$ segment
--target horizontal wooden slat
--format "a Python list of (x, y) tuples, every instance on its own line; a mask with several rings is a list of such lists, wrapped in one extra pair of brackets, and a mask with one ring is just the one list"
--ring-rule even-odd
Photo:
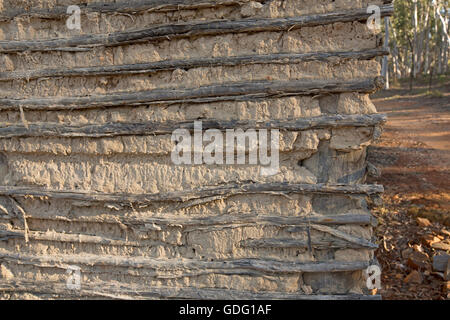
[[(221, 6), (235, 6), (244, 4), (252, 0), (133, 0), (135, 1), (107, 2), (81, 3), (77, 4), (80, 8), (82, 13), (134, 13), (146, 11), (147, 12), (166, 12), (182, 10), (187, 10), (207, 8), (213, 8)], [(56, 19), (68, 16), (67, 10), (67, 6), (57, 6), (49, 9), (33, 9), (28, 10), (16, 9), (10, 9), (0, 13), (0, 21), (6, 21), (18, 17), (33, 17), (49, 19)], [(392, 3), (392, 0), (389, 1), (385, 0), (384, 4)], [(260, 0), (256, 2), (266, 2)]]
[(194, 216), (186, 218), (176, 216), (152, 217), (141, 219), (124, 219), (123, 223), (128, 226), (137, 228), (141, 230), (152, 230), (156, 227), (162, 228), (167, 227), (177, 227), (186, 229), (196, 227), (202, 227), (206, 230), (211, 227), (222, 225), (231, 226), (237, 226), (245, 224), (252, 225), (299, 226), (303, 226), (312, 224), (325, 225), (345, 225), (349, 224), (364, 225), (372, 224), (374, 219), (370, 214), (352, 214), (331, 215), (327, 215), (311, 214), (307, 216), (268, 216), (251, 214), (241, 215), (225, 215), (205, 217), (198, 218)]
[(210, 201), (213, 196), (214, 200), (227, 198), (234, 195), (245, 194), (272, 194), (303, 193), (359, 194), (375, 195), (383, 192), (384, 188), (380, 185), (338, 185), (316, 184), (263, 183), (240, 183), (238, 184), (230, 184), (200, 188), (191, 190), (152, 194), (103, 193), (88, 191), (76, 191), (51, 190), (35, 187), (5, 186), (0, 186), (0, 195), (7, 196), (20, 196), (47, 197), (55, 199), (77, 200), (82, 201), (102, 202), (121, 203), (125, 204), (134, 203), (143, 205), (158, 201), (170, 201), (185, 202), (191, 200), (201, 200)]
[[(100, 2), (88, 3), (73, 3), (79, 6), (83, 14), (90, 13), (133, 13), (145, 11), (150, 12), (160, 12), (180, 10), (188, 10), (206, 8), (212, 8), (220, 6), (225, 6), (240, 5), (251, 0), (135, 0), (133, 1), (109, 2), (104, 3)], [(11, 9), (4, 12), (0, 13), (0, 21), (6, 21), (18, 17), (33, 17), (49, 19), (55, 19), (67, 16), (67, 6), (57, 6), (50, 9), (33, 9), (28, 10), (16, 9)]]
[[(335, 249), (359, 249), (364, 248), (375, 249), (379, 247), (375, 244), (362, 245), (348, 242), (337, 239), (326, 238), (328, 239), (312, 239), (310, 244), (306, 240), (288, 239), (254, 239), (244, 240), (239, 243), (242, 248), (279, 248), (283, 249), (290, 248), (308, 248), (309, 244), (313, 248), (318, 250)], [(32, 241), (60, 242), (80, 244), (84, 243), (91, 244), (105, 245), (127, 247), (145, 247), (149, 245), (146, 241), (133, 241), (122, 239), (114, 239), (101, 236), (84, 235), (84, 234), (51, 233), (33, 231), (29, 231), (27, 237)], [(25, 235), (24, 231), (17, 230), (13, 231), (4, 231), (0, 230), (0, 241), (6, 241), (10, 239), (25, 239)]]
[(321, 250), (328, 249), (342, 249), (347, 248), (356, 249), (367, 248), (374, 249), (378, 247), (376, 244), (358, 245), (360, 244), (349, 243), (345, 241), (332, 239), (324, 239), (316, 240), (312, 239), (310, 243), (306, 240), (286, 239), (280, 239), (258, 239), (244, 240), (240, 242), (241, 247), (248, 248), (308, 248), (310, 244), (312, 248)]
[(302, 53), (298, 54), (292, 53), (284, 53), (264, 55), (254, 55), (230, 57), (206, 58), (183, 60), (167, 60), (147, 63), (105, 66), (81, 67), (62, 69), (50, 69), (4, 72), (0, 72), (0, 81), (27, 80), (41, 78), (64, 77), (112, 76), (117, 75), (144, 74), (180, 69), (186, 70), (191, 68), (206, 67), (229, 66), (259, 64), (285, 64), (316, 61), (326, 62), (330, 61), (334, 62), (338, 59), (351, 59), (366, 60), (390, 53), (387, 49), (375, 49), (362, 51)]
[(178, 288), (146, 286), (142, 285), (139, 286), (122, 284), (119, 286), (105, 282), (83, 283), (80, 291), (67, 290), (66, 283), (46, 281), (34, 281), (19, 279), (5, 280), (0, 281), (0, 292), (21, 293), (28, 293), (48, 295), (55, 294), (64, 298), (91, 298), (96, 297), (109, 298), (121, 300), (142, 299), (202, 299), (225, 300), (381, 300), (381, 295), (360, 295), (356, 294), (336, 295), (319, 295), (315, 294), (307, 295), (303, 293), (261, 292), (254, 292), (235, 290), (227, 288), (207, 288), (185, 287)]
[[(167, 231), (171, 228), (178, 228), (181, 232), (202, 231), (208, 232), (232, 228), (236, 228), (251, 227), (256, 225), (261, 226), (268, 226), (287, 227), (286, 231), (294, 233), (304, 232), (306, 227), (332, 225), (376, 225), (376, 219), (370, 214), (363, 214), (351, 213), (335, 215), (321, 215), (313, 213), (306, 216), (276, 216), (252, 214), (226, 215), (203, 217), (199, 217), (191, 216), (187, 218), (174, 215), (166, 215), (162, 217), (135, 218), (114, 216), (110, 218), (102, 216), (100, 217), (79, 217), (77, 218), (61, 216), (40, 216), (30, 213), (26, 215), (26, 220), (38, 220), (50, 224), (54, 222), (85, 223), (116, 224), (120, 224), (121, 228), (125, 227), (137, 232), (162, 231)], [(74, 236), (77, 242), (107, 243), (111, 244), (124, 239), (113, 239), (97, 237), (91, 238), (84, 235), (44, 235), (39, 233), (35, 235), (37, 240), (44, 240), (44, 236), (50, 240), (60, 238), (65, 241), (71, 241), (68, 237)], [(344, 233), (337, 235), (330, 233), (335, 237), (343, 239), (348, 242), (371, 247), (372, 245), (367, 242), (355, 240)], [(0, 241), (5, 241), (14, 238), (21, 238), (22, 236), (14, 231), (0, 231)], [(0, 216), (0, 220), (10, 221), (14, 216)], [(30, 239), (34, 238), (31, 231)]]
[(197, 270), (216, 272), (219, 273), (229, 270), (251, 270), (270, 274), (275, 273), (292, 273), (311, 272), (315, 273), (336, 272), (343, 272), (364, 270), (370, 265), (370, 261), (343, 262), (339, 261), (304, 263), (288, 261), (281, 261), (264, 259), (237, 259), (225, 260), (205, 261), (194, 259), (159, 259), (142, 257), (114, 256), (86, 254), (80, 255), (60, 255), (52, 256), (48, 255), (42, 256), (8, 252), (9, 251), (0, 250), (0, 261), (6, 261), (21, 264), (33, 265), (38, 267), (57, 268), (66, 269), (68, 265), (106, 266), (124, 268), (149, 269), (161, 272), (163, 274), (171, 271), (184, 270), (186, 275)]
[(0, 99), (0, 110), (17, 110), (21, 107), (25, 109), (38, 110), (85, 109), (105, 107), (172, 104), (181, 103), (205, 103), (219, 101), (245, 101), (280, 97), (329, 93), (359, 92), (364, 93), (372, 93), (381, 88), (384, 83), (382, 76), (370, 79), (349, 81), (321, 80), (264, 81), (236, 82), (205, 86), (197, 88), (157, 89), (147, 91), (120, 93), (112, 93), (105, 95), (84, 96), (17, 99), (4, 98)]
[[(344, 22), (363, 21), (368, 19), (373, 13), (367, 13), (366, 9), (359, 9), (330, 13), (304, 16), (289, 18), (267, 19), (246, 19), (234, 21), (226, 20), (222, 21), (181, 23), (166, 25), (162, 25), (140, 30), (120, 32), (108, 34), (82, 35), (69, 38), (64, 38), (41, 40), (0, 41), (0, 53), (10, 53), (28, 51), (57, 51), (62, 49), (66, 50), (91, 48), (101, 46), (115, 46), (179, 38), (206, 36), (233, 33), (242, 33), (272, 31), (283, 31), (296, 29), (304, 27), (310, 27), (330, 24), (338, 22)], [(381, 17), (387, 16), (393, 14), (393, 5), (386, 5), (381, 7)]]
[[(310, 243), (301, 239), (254, 239), (244, 240), (240, 242), (241, 247), (301, 248), (306, 248), (310, 245), (314, 248), (322, 249), (341, 248), (377, 248), (378, 246), (365, 239), (353, 236), (333, 228), (321, 225), (312, 224), (311, 221), (318, 220), (325, 224), (330, 224), (332, 219), (327, 220), (323, 217), (302, 218), (290, 217), (254, 217), (254, 219), (242, 218), (242, 216), (238, 216), (232, 221), (210, 222), (211, 228), (204, 228), (204, 232), (214, 231), (216, 226), (237, 227), (250, 223), (254, 221), (254, 225), (262, 226), (267, 225), (288, 226), (286, 225), (295, 226), (301, 225), (303, 227), (295, 227), (304, 231), (306, 227), (321, 231), (333, 235), (330, 237), (312, 238)], [(0, 241), (17, 238), (24, 239), (26, 235), (29, 240), (57, 242), (82, 243), (87, 243), (104, 245), (119, 246), (144, 247), (149, 245), (146, 241), (130, 240), (122, 238), (113, 238), (87, 234), (33, 231), (27, 231), (27, 235), (23, 230), (0, 230)], [(194, 224), (189, 220), (190, 224), (180, 222), (178, 225), (189, 232), (195, 230), (195, 226), (201, 226), (201, 223)], [(145, 223), (140, 226), (122, 221), (126, 225), (132, 229), (142, 231), (147, 229)], [(151, 231), (158, 229), (166, 232), (166, 227), (169, 223), (161, 226), (153, 223), (151, 227)], [(177, 218), (174, 217), (170, 225), (176, 225)], [(203, 226), (208, 225), (205, 220)], [(31, 217), (27, 215), (27, 220)]]
[[(78, 243), (86, 243), (103, 245), (120, 246), (145, 246), (145, 242), (141, 244), (139, 241), (128, 241), (124, 239), (115, 239), (102, 236), (97, 236), (82, 234), (63, 233), (53, 232), (27, 231), (27, 235), (29, 240), (38, 241), (61, 242)], [(25, 239), (25, 232), (21, 230), (16, 230), (10, 231), (0, 230), (0, 241), (6, 241), (10, 239)]]
[[(152, 135), (171, 134), (177, 129), (181, 129), (194, 130), (194, 121), (185, 121), (177, 122), (173, 121), (163, 123), (159, 122), (117, 123), (110, 123), (99, 125), (68, 125), (45, 123), (28, 123), (28, 128), (22, 125), (8, 126), (2, 126), (0, 123), (0, 138), (25, 137), (92, 137), (96, 138), (103, 137), (109, 137), (129, 135)], [(387, 118), (385, 114), (375, 114), (371, 115), (335, 115), (306, 118), (301, 118), (296, 120), (248, 121), (237, 121), (206, 120), (202, 121), (202, 130), (215, 129), (223, 130), (239, 128), (244, 130), (253, 129), (257, 130), (262, 129), (275, 129), (291, 131), (298, 131), (322, 128), (359, 127), (374, 126), (383, 124)]]

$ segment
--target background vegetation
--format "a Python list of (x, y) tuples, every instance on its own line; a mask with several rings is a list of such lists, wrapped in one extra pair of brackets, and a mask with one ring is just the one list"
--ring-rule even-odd
[(411, 88), (415, 78), (426, 76), (431, 81), (439, 75), (446, 74), (449, 70), (449, 58), (450, 40), (449, 33), (450, 1), (444, 0), (394, 0), (395, 11), (394, 16), (390, 18), (385, 27), (389, 26), (389, 45), (391, 52), (387, 70), (389, 79), (394, 81), (401, 78), (409, 78)]

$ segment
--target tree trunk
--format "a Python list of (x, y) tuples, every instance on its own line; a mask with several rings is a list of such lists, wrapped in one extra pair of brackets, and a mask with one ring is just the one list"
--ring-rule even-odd
[(417, 0), (412, 0), (413, 6), (413, 15), (412, 20), (413, 18), (413, 39), (412, 48), (413, 52), (412, 57), (413, 58), (412, 63), (412, 74), (415, 79), (416, 76), (417, 68), (416, 68), (418, 61), (417, 57), (418, 41), (418, 34), (417, 36), (418, 30), (418, 15)]
[(408, 38), (411, 50), (411, 60), (410, 79), (410, 91), (414, 90), (413, 89), (413, 85), (415, 74), (415, 47), (413, 42)]
[[(385, 80), (385, 89), (389, 89), (389, 73), (388, 56), (384, 56), (383, 58), (382, 75)], [(389, 47), (389, 18), (387, 17), (385, 17), (385, 37), (384, 44), (385, 48)]]

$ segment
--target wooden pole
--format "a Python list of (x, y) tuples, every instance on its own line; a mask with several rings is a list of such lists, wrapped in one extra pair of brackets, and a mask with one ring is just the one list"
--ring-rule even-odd
[[(130, 135), (159, 135), (170, 134), (177, 129), (186, 129), (192, 131), (194, 130), (194, 120), (186, 120), (188, 121), (146, 122), (135, 122), (129, 123), (123, 122), (100, 124), (102, 125), (68, 125), (52, 123), (28, 123), (27, 126), (23, 125), (0, 126), (0, 138), (25, 137), (67, 137), (71, 138), (84, 137), (94, 137), (92, 138), (123, 136)], [(257, 130), (262, 129), (275, 129), (291, 131), (301, 131), (310, 129), (329, 128), (352, 127), (362, 127), (379, 126), (386, 122), (387, 118), (386, 114), (375, 114), (371, 115), (338, 115), (322, 116), (307, 118), (300, 118), (296, 120), (246, 121), (231, 120), (229, 121), (211, 119), (202, 121), (202, 127), (204, 130), (213, 129), (218, 129), (222, 130), (240, 128), (244, 130), (253, 129)]]
[[(309, 27), (332, 24), (339, 22), (347, 22), (364, 21), (368, 19), (370, 15), (365, 9), (345, 11), (288, 18), (266, 19), (246, 19), (233, 21), (229, 20), (208, 22), (190, 22), (156, 26), (140, 30), (119, 32), (107, 34), (82, 35), (69, 38), (62, 38), (42, 40), (0, 41), (0, 53), (11, 53), (29, 51), (75, 51), (102, 46), (116, 46), (162, 40), (216, 35), (234, 33), (262, 32), (271, 31), (288, 31), (305, 27)], [(381, 13), (382, 17), (393, 14), (393, 5), (386, 5), (381, 7)]]
[(139, 74), (149, 74), (164, 71), (171, 71), (177, 69), (187, 69), (203, 67), (233, 66), (242, 65), (265, 64), (287, 64), (318, 61), (323, 62), (333, 62), (337, 59), (347, 60), (351, 59), (362, 60), (369, 60), (376, 57), (389, 54), (388, 50), (384, 49), (371, 49), (373, 50), (338, 52), (326, 52), (304, 53), (297, 54), (293, 53), (283, 53), (263, 55), (253, 55), (230, 57), (206, 58), (183, 60), (169, 60), (146, 63), (104, 66), (82, 67), (54, 69), (26, 70), (24, 71), (0, 72), (0, 81), (25, 80), (27, 81), (40, 78), (69, 77), (108, 76), (117, 76)]
[[(382, 74), (385, 80), (385, 87), (384, 87), (387, 91), (389, 88), (389, 64), (388, 57), (387, 55), (383, 57), (383, 59)], [(389, 47), (389, 17), (385, 17), (384, 19), (385, 25), (385, 34), (384, 47), (387, 48)]]
[(205, 86), (197, 88), (177, 89), (157, 89), (146, 91), (119, 93), (114, 93), (103, 95), (64, 97), (53, 97), (20, 99), (0, 98), (0, 110), (19, 110), (20, 107), (31, 110), (61, 110), (86, 109), (106, 107), (150, 105), (164, 105), (182, 103), (204, 103), (222, 101), (246, 101), (281, 97), (305, 95), (315, 95), (325, 93), (336, 93), (353, 92), (372, 93), (383, 87), (385, 81), (381, 76), (371, 79), (347, 81), (337, 80), (316, 80), (264, 81), (236, 82)]
[(234, 195), (243, 194), (263, 194), (269, 192), (292, 193), (312, 193), (335, 194), (357, 194), (376, 195), (385, 191), (381, 185), (339, 185), (317, 184), (300, 184), (278, 183), (254, 183), (244, 184), (236, 183), (195, 189), (191, 190), (177, 191), (165, 193), (149, 194), (107, 193), (103, 193), (88, 191), (76, 191), (52, 190), (33, 187), (5, 186), (0, 186), (0, 195), (9, 196), (18, 196), (25, 197), (29, 196), (38, 197), (47, 197), (55, 199), (76, 200), (85, 201), (119, 203), (128, 204), (132, 203), (137, 204), (147, 204), (158, 201), (172, 201), (183, 202), (195, 199), (200, 199), (214, 197), (226, 198)]

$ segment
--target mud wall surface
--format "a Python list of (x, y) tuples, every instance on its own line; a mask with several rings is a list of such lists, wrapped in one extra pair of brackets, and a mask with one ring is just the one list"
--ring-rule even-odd
[[(377, 32), (367, 26), (367, 5), (379, 5), (383, 16), (392, 14), (392, 5), (382, 0), (276, 0), (270, 1), (198, 0), (79, 1), (81, 30), (67, 29), (67, 6), (76, 4), (77, 0), (0, 0), (0, 298), (122, 298), (281, 299), (370, 298), (363, 272), (375, 263), (372, 227), (376, 224), (368, 208), (383, 190), (379, 185), (365, 185), (365, 177), (377, 171), (366, 159), (367, 147), (380, 136), (385, 116), (378, 114), (368, 95), (381, 87), (379, 57), (386, 54)], [(203, 128), (225, 133), (228, 128), (279, 130), (279, 170), (273, 175), (261, 175), (263, 164), (175, 164), (171, 154), (180, 142), (171, 134), (180, 127), (193, 134), (195, 121), (202, 121)], [(80, 269), (80, 288), (67, 287), (68, 270)]]

